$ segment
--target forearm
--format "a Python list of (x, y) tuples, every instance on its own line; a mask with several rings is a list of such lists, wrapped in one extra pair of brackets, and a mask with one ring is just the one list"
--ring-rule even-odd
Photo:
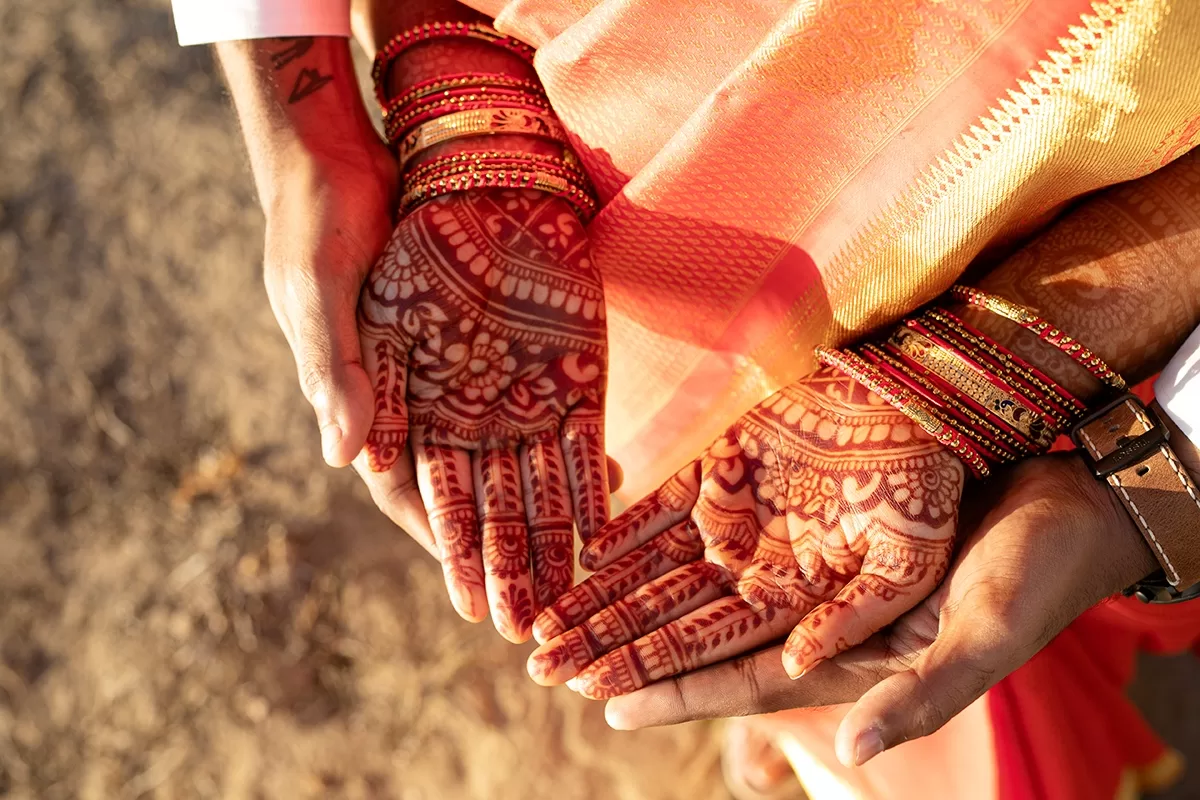
[[(1200, 321), (1200, 153), (1193, 153), (1140, 180), (1111, 189), (1088, 200), (984, 278), (979, 285), (987, 291), (1040, 310), (1045, 317), (1106, 360), (1109, 365), (1134, 383), (1158, 370)], [(1101, 385), (1066, 357), (1014, 324), (979, 309), (963, 309), (968, 320), (1036, 364), (1086, 400), (1100, 392)]]
[(386, 156), (368, 116), (354, 72), (348, 40), (338, 37), (304, 37), (222, 42), (216, 46), (243, 130), (260, 199), (267, 211), (281, 201), (294, 180), (311, 180), (321, 163), (347, 164), (362, 169), (387, 169), (386, 165), (372, 163)]

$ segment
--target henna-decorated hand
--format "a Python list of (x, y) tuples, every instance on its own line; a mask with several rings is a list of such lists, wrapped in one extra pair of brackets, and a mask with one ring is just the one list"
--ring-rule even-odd
[[(968, 506), (988, 513), (966, 538), (944, 582), (932, 595), (881, 634), (813, 670), (803, 681), (791, 682), (781, 668), (778, 647), (663, 682), (609, 702), (605, 715), (614, 727), (625, 730), (706, 718), (762, 714), (787, 709), (856, 702), (841, 723), (835, 741), (837, 755), (847, 766), (862, 763), (884, 749), (937, 730), (995, 684), (1026, 662), (1082, 612), (1157, 568), (1154, 557), (1113, 493), (1089, 474), (1077, 456), (1050, 456), (1025, 461), (968, 497)], [(1200, 458), (1180, 456), (1195, 474), (1200, 474)]]
[(534, 624), (540, 646), (529, 659), (529, 671), (536, 681), (549, 686), (569, 680), (585, 696), (602, 699), (634, 691), (650, 682), (730, 658), (792, 632), (783, 650), (784, 667), (793, 678), (869, 637), (926, 597), (943, 576), (951, 553), (964, 474), (962, 463), (903, 415), (848, 377), (827, 368), (786, 388), (743, 416), (698, 459), (605, 527), (581, 552), (582, 564), (600, 571), (545, 610)]
[(584, 542), (607, 520), (608, 480), (602, 433), (606, 364), (605, 314), (601, 281), (589, 258), (588, 239), (580, 222), (565, 201), (534, 190), (492, 190), (451, 194), (422, 205), (402, 220), (363, 289), (358, 316), (364, 360), (375, 387), (375, 421), (356, 466), (378, 500), (413, 493), (411, 457), (415, 459), (415, 484), (426, 509), (453, 604), (461, 616), (477, 622), (490, 610), (497, 630), (514, 643), (527, 640), (535, 614), (570, 588), (573, 576), (573, 520)]

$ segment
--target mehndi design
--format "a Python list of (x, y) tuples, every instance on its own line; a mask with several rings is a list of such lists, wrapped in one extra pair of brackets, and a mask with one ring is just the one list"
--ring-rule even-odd
[(421, 206), (402, 220), (364, 288), (358, 316), (365, 363), (376, 384), (376, 418), (366, 446), (372, 471), (387, 471), (412, 448), (418, 483), (438, 545), (452, 601), (462, 616), (479, 620), (490, 605), (497, 629), (513, 642), (527, 639), (535, 613), (570, 588), (573, 575), (572, 520), (585, 542), (607, 520), (607, 470), (603, 446), (603, 406), (607, 364), (603, 291), (590, 259), (585, 231), (567, 203), (535, 191), (493, 191), (450, 194)]
[(657, 490), (608, 524), (583, 550), (581, 561), (598, 572), (540, 614), (534, 633), (543, 644), (529, 659), (534, 679), (549, 686), (574, 678), (573, 685), (587, 697), (605, 698), (630, 692), (648, 683), (740, 654), (789, 633), (783, 663), (793, 676), (862, 641), (925, 597), (944, 575), (951, 554), (964, 475), (962, 463), (900, 413), (843, 374), (827, 368), (782, 390), (742, 417), (701, 456)]

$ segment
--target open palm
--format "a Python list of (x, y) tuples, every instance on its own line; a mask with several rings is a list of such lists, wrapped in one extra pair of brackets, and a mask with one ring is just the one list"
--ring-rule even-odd
[(530, 657), (529, 671), (540, 683), (555, 684), (573, 678), (582, 694), (599, 699), (627, 693), (656, 680), (729, 658), (791, 633), (784, 650), (784, 665), (793, 677), (867, 638), (927, 596), (945, 573), (952, 547), (964, 476), (962, 463), (904, 416), (860, 384), (829, 368), (781, 390), (739, 419), (700, 456), (655, 492), (612, 521), (585, 547), (580, 560), (598, 572), (548, 608), (535, 623), (535, 634), (544, 644)]
[(410, 446), (417, 480), (455, 609), (467, 619), (481, 620), (490, 606), (497, 631), (514, 642), (526, 640), (535, 614), (569, 588), (573, 574), (572, 522), (585, 540), (607, 520), (607, 476), (602, 431), (607, 359), (602, 283), (590, 261), (586, 232), (566, 202), (537, 191), (490, 190), (452, 194), (426, 203), (404, 218), (365, 284), (358, 314), (364, 361), (375, 387), (376, 417), (367, 441), (368, 481), (404, 481)]

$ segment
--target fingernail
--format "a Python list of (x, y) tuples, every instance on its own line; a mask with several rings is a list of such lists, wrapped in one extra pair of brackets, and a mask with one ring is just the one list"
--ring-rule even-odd
[(860, 766), (884, 751), (884, 744), (879, 728), (871, 727), (859, 735), (855, 744), (855, 751), (854, 766)]
[(617, 699), (607, 701), (605, 708), (605, 718), (607, 723), (612, 730), (623, 731), (635, 730), (637, 726), (631, 725), (623, 716)]
[(339, 426), (335, 424), (331, 424), (321, 428), (321, 433), (322, 449), (325, 460), (332, 465), (335, 450), (342, 440), (343, 434)]
[[(799, 672), (795, 675), (788, 671), (788, 675), (792, 675), (792, 680), (798, 680), (811, 672), (822, 664), (827, 661), (827, 658), (817, 658), (817, 660), (809, 664), (809, 666), (799, 670)], [(795, 669), (799, 667), (799, 664), (792, 664), (792, 668)]]

